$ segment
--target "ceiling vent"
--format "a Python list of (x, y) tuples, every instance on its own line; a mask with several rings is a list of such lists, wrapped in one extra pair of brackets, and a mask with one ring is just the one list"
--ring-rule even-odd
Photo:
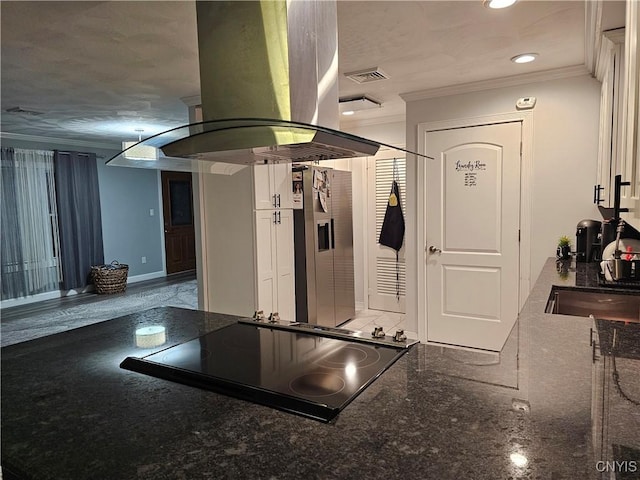
[(12, 107), (5, 110), (7, 113), (18, 114), (30, 115), (35, 116), (44, 114), (44, 112), (40, 112), (32, 110), (27, 110), (22, 108), (18, 106), (14, 107)]
[(389, 79), (389, 76), (382, 71), (377, 67), (367, 69), (348, 73), (344, 73), (346, 77), (359, 84), (368, 83), (376, 81), (385, 80)]

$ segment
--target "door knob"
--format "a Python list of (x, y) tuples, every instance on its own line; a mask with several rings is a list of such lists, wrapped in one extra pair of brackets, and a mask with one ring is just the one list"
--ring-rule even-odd
[(442, 253), (442, 250), (432, 245), (433, 246), (429, 246), (428, 250), (430, 254), (438, 253), (438, 254)]

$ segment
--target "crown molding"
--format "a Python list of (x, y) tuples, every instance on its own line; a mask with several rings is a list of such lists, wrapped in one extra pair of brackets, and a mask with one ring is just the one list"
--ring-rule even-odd
[(0, 132), (0, 139), (5, 139), (44, 143), (48, 143), (46, 142), (62, 145), (67, 145), (83, 147), (88, 147), (100, 149), (115, 150), (121, 150), (121, 144), (117, 141), (112, 144), (96, 142), (92, 142), (79, 140), (50, 137), (4, 132)]
[(596, 69), (597, 60), (601, 47), (602, 16), (603, 14), (603, 0), (592, 0), (590, 1), (585, 1), (585, 64), (591, 74), (595, 73)]
[(573, 77), (577, 76), (586, 75), (590, 73), (585, 65), (576, 65), (555, 69), (499, 78), (435, 88), (400, 94), (401, 98), (406, 102), (447, 96), (514, 86), (527, 84)]
[(181, 97), (180, 100), (185, 104), (188, 106), (197, 106), (201, 105), (202, 101), (201, 100), (201, 95), (192, 95), (194, 96), (189, 96)]

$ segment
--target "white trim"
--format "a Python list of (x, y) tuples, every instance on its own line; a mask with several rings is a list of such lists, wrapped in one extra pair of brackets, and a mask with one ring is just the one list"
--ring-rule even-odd
[(364, 302), (355, 301), (355, 310), (358, 311), (366, 310), (367, 309), (365, 306)]
[(561, 68), (512, 76), (454, 85), (399, 94), (405, 102), (460, 94), (508, 87), (526, 84), (567, 78), (590, 74), (585, 65), (575, 65)]
[(585, 2), (585, 65), (592, 74), (595, 73), (600, 49), (602, 22), (603, 0), (593, 0)]
[(158, 216), (160, 220), (159, 225), (160, 230), (161, 248), (162, 272), (166, 275), (167, 270), (166, 267), (166, 251), (165, 236), (164, 223), (165, 221), (164, 216), (163, 193), (163, 189), (162, 180), (161, 176), (162, 170), (157, 170), (157, 177), (159, 214)]
[[(62, 290), (56, 290), (29, 296), (12, 299), (8, 299), (0, 301), (0, 309), (15, 307), (39, 302), (81, 294), (94, 292), (95, 288), (94, 285), (88, 285), (82, 289)], [(127, 284), (130, 284), (164, 277), (167, 275), (162, 271), (161, 271), (128, 277)]]
[(86, 287), (80, 290), (55, 290), (25, 297), (4, 300), (0, 301), (0, 309), (9, 308), (24, 305), (35, 303), (43, 301), (77, 295), (78, 294), (89, 293), (95, 290), (94, 285), (87, 285)]
[(166, 277), (166, 273), (163, 271), (159, 271), (155, 272), (128, 277), (127, 284), (135, 283), (154, 279)]
[(75, 146), (97, 148), (95, 149), (121, 150), (121, 145), (118, 141), (111, 144), (101, 143), (70, 139), (66, 139), (51, 137), (12, 133), (4, 132), (0, 132), (0, 138), (6, 139), (44, 143), (50, 143)]
[[(520, 188), (520, 226), (521, 234), (519, 268), (520, 274), (519, 297), (519, 310), (523, 307), (531, 289), (531, 186), (533, 159), (533, 111), (521, 111), (468, 118), (422, 123), (418, 124), (417, 147), (419, 153), (426, 153), (425, 137), (427, 132), (448, 129), (452, 129), (510, 122), (522, 122), (522, 150)], [(414, 263), (418, 266), (415, 270), (416, 276), (413, 280), (417, 286), (415, 293), (416, 316), (418, 323), (418, 338), (422, 343), (427, 343), (426, 316), (426, 296), (427, 292), (425, 263), (426, 233), (425, 215), (426, 209), (426, 198), (423, 187), (426, 173), (425, 162), (418, 162), (416, 172), (416, 256), (421, 258), (416, 258)]]

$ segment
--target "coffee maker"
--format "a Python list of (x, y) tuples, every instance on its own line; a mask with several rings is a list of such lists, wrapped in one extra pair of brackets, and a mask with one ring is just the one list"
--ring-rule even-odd
[(577, 225), (576, 238), (576, 262), (590, 262), (600, 260), (601, 252), (601, 244), (600, 240), (601, 228), (601, 222), (596, 220), (587, 220), (589, 219), (580, 221)]

